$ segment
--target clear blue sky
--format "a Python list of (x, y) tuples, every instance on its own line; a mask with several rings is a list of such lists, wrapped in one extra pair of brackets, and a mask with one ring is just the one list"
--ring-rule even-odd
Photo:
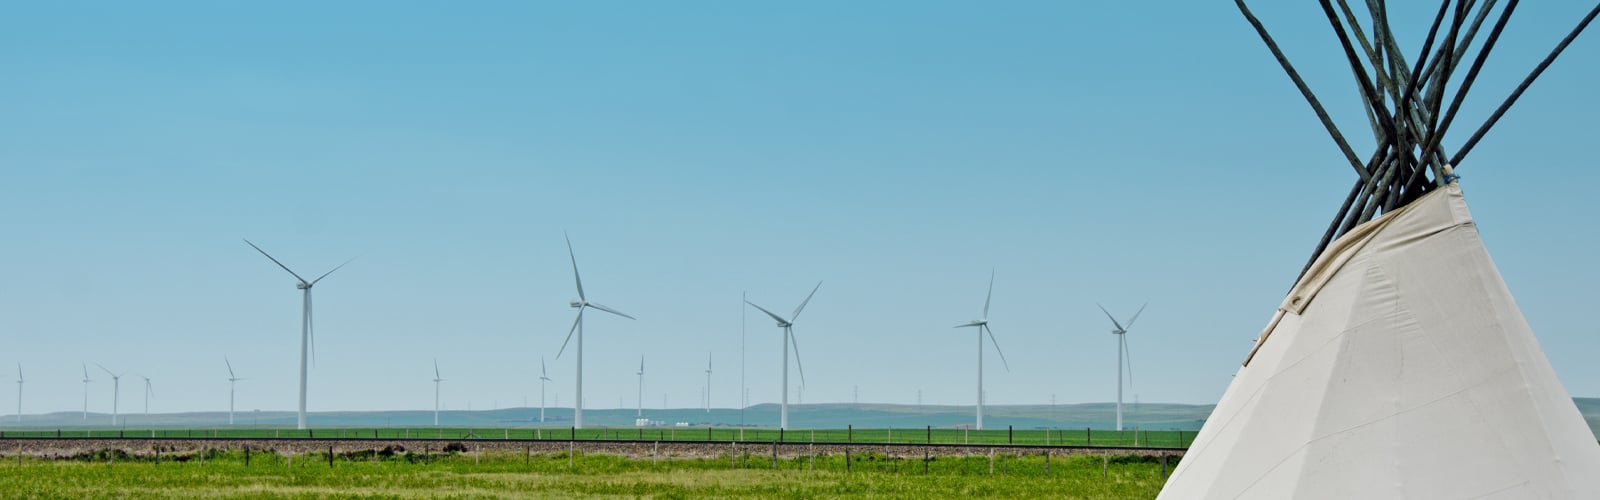
[[(589, 322), (586, 368), (589, 407), (633, 406), (635, 363), (648, 355), (646, 404), (697, 405), (707, 351), (715, 357), (714, 404), (738, 403), (741, 294), (788, 312), (818, 280), (826, 280), (796, 329), (807, 375), (806, 401), (875, 401), (971, 404), (974, 390), (974, 331), (950, 328), (979, 315), (990, 268), (997, 271), (991, 322), (1012, 368), (1007, 374), (989, 349), (987, 380), (992, 404), (1109, 401), (1114, 397), (1115, 343), (1096, 301), (1123, 315), (1151, 303), (1130, 338), (1136, 378), (1129, 400), (1211, 403), (1219, 396), (1353, 180), (1349, 169), (1231, 2), (804, 2), (785, 6), (744, 2), (266, 2), (20, 2), (0, 9), (0, 291), (0, 364), (24, 363), (30, 413), (79, 408), (81, 361), (152, 376), (155, 412), (226, 409), (225, 354), (241, 374), (239, 408), (293, 409), (297, 371), (299, 297), (291, 278), (239, 241), (247, 236), (304, 274), (320, 273), (354, 255), (365, 256), (317, 286), (318, 364), (312, 373), (311, 410), (429, 408), (433, 356), (444, 370), (448, 408), (537, 403), (539, 357), (550, 358), (551, 391), (571, 404), (572, 356), (554, 359), (572, 318), (573, 283), (561, 232), (570, 230), (591, 298), (639, 317), (633, 322), (595, 315)], [(1600, 396), (1599, 330), (1593, 323), (1596, 233), (1592, 200), (1600, 46), (1595, 32), (1580, 38), (1477, 150), (1460, 172), (1486, 242), (1567, 388), (1577, 396)], [(1371, 149), (1347, 68), (1316, 6), (1258, 1), (1258, 11), (1363, 150)], [(1575, 1), (1523, 4), (1460, 122), (1475, 125), (1588, 8)], [(747, 376), (753, 402), (777, 401), (778, 329), (749, 311)], [(1393, 14), (1409, 47), (1417, 46), (1430, 6)], [(96, 373), (91, 409), (109, 411), (110, 383)], [(136, 383), (123, 388), (123, 409), (141, 410)]]

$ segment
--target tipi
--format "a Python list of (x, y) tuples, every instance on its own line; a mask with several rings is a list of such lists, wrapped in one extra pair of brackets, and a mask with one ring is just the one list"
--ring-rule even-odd
[[(1443, 1), (1417, 60), (1409, 64), (1390, 35), (1383, 0), (1369, 1), (1366, 21), (1359, 19), (1343, 0), (1320, 2), (1357, 77), (1379, 148), (1366, 162), (1357, 157), (1316, 99), (1242, 0), (1235, 2), (1310, 103), (1360, 177), (1292, 290), (1281, 304), (1159, 497), (1163, 499), (1212, 498), (1600, 498), (1600, 447), (1555, 374), (1479, 238), (1453, 169), (1514, 101), (1600, 11), (1597, 5), (1454, 155), (1446, 156), (1440, 141), (1517, 3)], [(1481, 26), (1495, 20), (1473, 58), (1466, 57)], [(1460, 65), (1469, 68), (1461, 82), (1449, 80)]]

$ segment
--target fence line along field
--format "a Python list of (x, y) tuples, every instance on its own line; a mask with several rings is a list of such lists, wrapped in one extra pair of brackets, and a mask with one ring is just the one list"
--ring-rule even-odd
[[(19, 454), (0, 465), (0, 496), (186, 498), (236, 495), (259, 496), (623, 496), (646, 495), (669, 498), (717, 496), (799, 497), (861, 495), (904, 498), (936, 496), (1012, 497), (1153, 498), (1177, 459), (1136, 453), (1103, 452), (1051, 455), (1045, 449), (961, 447), (966, 451), (923, 454), (906, 453), (910, 445), (853, 445), (840, 450), (820, 445), (775, 443), (716, 446), (712, 453), (670, 451), (676, 446), (711, 446), (703, 443), (631, 443), (632, 453), (585, 453), (578, 442), (568, 441), (568, 450), (535, 452), (531, 444), (558, 446), (562, 443), (530, 443), (521, 452), (507, 447), (515, 442), (450, 442), (424, 451), (395, 445), (359, 446), (349, 443), (327, 450), (256, 447), (207, 447), (182, 451), (163, 451), (160, 446), (133, 453), (111, 447), (48, 460)], [(9, 445), (46, 438), (4, 440)], [(271, 442), (311, 444), (312, 439)]]
[(427, 427), (423, 428), (355, 427), (299, 430), (250, 428), (38, 429), (0, 431), (0, 438), (172, 438), (375, 439), (487, 439), (564, 441), (573, 440), (594, 441), (603, 440), (735, 442), (836, 443), (1020, 445), (1103, 447), (1186, 448), (1197, 433), (1190, 431), (1168, 431), (1069, 429), (995, 429), (983, 430), (923, 428), (825, 429), (793, 429), (702, 427), (598, 428), (492, 428)]

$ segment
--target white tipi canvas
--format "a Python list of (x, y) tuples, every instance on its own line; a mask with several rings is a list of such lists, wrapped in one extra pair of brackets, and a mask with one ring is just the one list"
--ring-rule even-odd
[(1458, 184), (1452, 183), (1345, 234), (1323, 253), (1284, 301), (1160, 495), (1161, 499), (1214, 498), (1600, 498), (1600, 446), (1558, 379), (1479, 238)]

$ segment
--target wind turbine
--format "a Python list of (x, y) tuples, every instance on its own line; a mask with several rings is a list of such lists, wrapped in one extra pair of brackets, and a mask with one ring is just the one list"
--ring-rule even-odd
[(590, 302), (586, 298), (570, 241), (570, 237), (566, 237), (569, 254), (573, 267), (578, 299), (570, 302), (570, 306), (579, 310), (574, 323), (556, 359), (559, 359), (567, 344), (573, 339), (573, 334), (577, 335), (576, 356), (576, 390), (574, 410), (574, 428), (582, 429), (583, 425), (582, 415), (583, 399), (582, 385), (583, 363), (583, 320), (586, 309), (591, 308), (631, 319), (636, 319), (626, 314), (597, 303)]
[(976, 429), (981, 430), (983, 426), (984, 389), (983, 382), (983, 341), (986, 333), (993, 344), (1002, 361), (1004, 367), (1009, 373), (1009, 367), (997, 342), (992, 333), (992, 329), (988, 325), (988, 314), (992, 300), (992, 288), (995, 276), (992, 272), (982, 318), (958, 325), (954, 328), (976, 328), (978, 332), (978, 344), (977, 357), (978, 361), (977, 380)]
[(18, 386), (17, 421), (18, 425), (20, 426), (22, 422), (22, 398), (24, 379), (20, 363), (18, 363), (18, 377), (17, 382)]
[(712, 357), (711, 353), (708, 353), (708, 364), (705, 372), (707, 377), (706, 388), (705, 387), (706, 409), (708, 414), (711, 410), (711, 386), (712, 364)]
[(433, 380), (435, 383), (435, 398), (434, 421), (435, 427), (439, 426), (439, 413), (440, 391), (441, 382), (444, 380), (440, 374), (436, 357), (434, 360), (434, 365), (436, 376)]
[(541, 376), (539, 377), (541, 388), (541, 408), (539, 420), (541, 423), (545, 422), (545, 410), (546, 406), (545, 401), (545, 387), (546, 383), (551, 381), (546, 372), (544, 359), (541, 357)]
[(84, 387), (83, 419), (87, 423), (88, 388), (88, 384), (93, 381), (89, 376), (86, 366), (86, 363), (81, 363), (83, 370), (84, 377), (82, 380)]
[(302, 338), (300, 368), (300, 376), (297, 429), (306, 430), (307, 358), (309, 352), (314, 358), (314, 348), (312, 287), (326, 277), (356, 259), (350, 259), (313, 280), (307, 281), (282, 263), (245, 238), (246, 243), (293, 276), (298, 280), (296, 288), (303, 291)]
[(231, 363), (225, 355), (225, 363), (227, 366), (229, 372), (229, 376), (228, 380), (230, 384), (229, 415), (229, 425), (234, 425), (234, 406), (235, 382), (245, 379), (237, 377), (231, 367)]
[(97, 366), (101, 368), (113, 378), (114, 386), (113, 410), (112, 419), (112, 425), (114, 428), (117, 424), (119, 409), (120, 378), (122, 375), (111, 372), (110, 370), (97, 363)]
[(1117, 394), (1116, 417), (1116, 430), (1121, 431), (1123, 427), (1123, 386), (1124, 360), (1126, 360), (1126, 370), (1128, 377), (1128, 386), (1133, 386), (1133, 379), (1131, 365), (1131, 356), (1128, 352), (1126, 338), (1127, 331), (1135, 322), (1147, 304), (1141, 306), (1137, 312), (1129, 319), (1126, 327), (1120, 323), (1102, 306), (1097, 304), (1112, 322), (1115, 328), (1110, 332), (1119, 337), (1118, 342), (1119, 351), (1118, 356)]
[(636, 417), (642, 417), (642, 390), (644, 370), (644, 358), (641, 354), (641, 360), (639, 370), (636, 374), (638, 377), (638, 407), (636, 413)]
[(149, 409), (148, 402), (150, 397), (153, 396), (153, 389), (150, 377), (139, 375), (144, 381), (144, 410), (145, 422), (148, 423), (149, 419)]
[(821, 280), (812, 291), (787, 319), (780, 316), (747, 300), (745, 302), (773, 318), (783, 333), (783, 343), (782, 385), (780, 411), (780, 429), (787, 429), (788, 419), (787, 411), (788, 403), (788, 355), (790, 346), (793, 345), (795, 352), (795, 361), (801, 377), (801, 385), (804, 386), (804, 375), (797, 344), (792, 333), (792, 327), (798, 316), (820, 287)]

